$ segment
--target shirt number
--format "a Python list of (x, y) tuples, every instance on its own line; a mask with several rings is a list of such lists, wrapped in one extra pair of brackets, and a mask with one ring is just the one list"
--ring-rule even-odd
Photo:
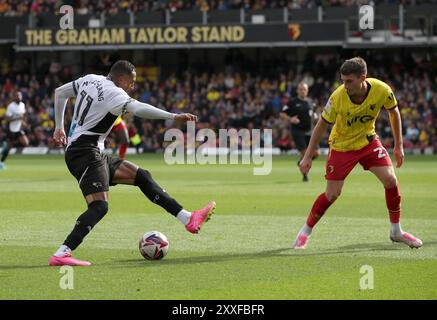
[(83, 101), (86, 100), (86, 104), (85, 108), (82, 113), (79, 120), (78, 125), (82, 126), (85, 118), (90, 109), (91, 105), (93, 101), (93, 97), (92, 99), (83, 89), (80, 93), (80, 100), (78, 105), (77, 108), (75, 119), (77, 121)]

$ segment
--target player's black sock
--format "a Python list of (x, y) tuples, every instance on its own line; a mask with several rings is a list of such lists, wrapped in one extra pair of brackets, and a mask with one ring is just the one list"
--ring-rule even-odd
[(152, 178), (150, 173), (146, 170), (139, 168), (136, 175), (135, 181), (135, 185), (139, 187), (146, 197), (151, 201), (164, 208), (166, 211), (175, 216), (180, 212), (183, 208), (178, 202), (167, 194)]
[(4, 162), (6, 159), (9, 153), (9, 148), (8, 143), (5, 142), (4, 144), (3, 142), (2, 155), (0, 162)]
[(101, 200), (96, 200), (88, 205), (88, 210), (86, 211), (77, 219), (75, 227), (65, 240), (63, 244), (67, 246), (72, 250), (75, 250), (82, 242), (85, 237), (98, 222), (104, 217), (108, 210), (108, 202)]

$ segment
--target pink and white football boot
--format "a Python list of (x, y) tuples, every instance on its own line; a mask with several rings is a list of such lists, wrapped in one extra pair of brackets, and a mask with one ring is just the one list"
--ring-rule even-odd
[(306, 249), (308, 242), (310, 236), (305, 234), (301, 232), (297, 235), (297, 236), (293, 245), (293, 249)]
[(52, 266), (62, 266), (66, 265), (71, 266), (89, 266), (92, 264), (91, 263), (87, 261), (83, 261), (73, 258), (70, 252), (66, 252), (63, 257), (51, 256), (49, 260), (49, 265)]
[(414, 248), (418, 249), (418, 248), (422, 247), (423, 243), (422, 240), (421, 240), (406, 232), (402, 232), (402, 234), (401, 236), (392, 234), (391, 232), (390, 236), (390, 240), (394, 242), (396, 242), (403, 243), (407, 245), (411, 248), (413, 249)]

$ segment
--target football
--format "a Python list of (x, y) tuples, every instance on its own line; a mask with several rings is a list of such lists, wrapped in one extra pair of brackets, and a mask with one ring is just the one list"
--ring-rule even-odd
[(169, 244), (167, 237), (162, 233), (158, 231), (151, 231), (146, 233), (140, 238), (139, 243), (139, 250), (142, 256), (147, 260), (159, 260), (163, 258), (167, 255)]

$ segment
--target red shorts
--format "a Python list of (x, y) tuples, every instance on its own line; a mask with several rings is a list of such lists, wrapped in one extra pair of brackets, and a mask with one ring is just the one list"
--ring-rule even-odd
[(381, 143), (379, 139), (375, 138), (374, 140), (362, 149), (353, 151), (342, 152), (334, 150), (330, 150), (326, 165), (326, 173), (325, 178), (328, 180), (344, 180), (353, 169), (357, 163), (360, 163), (363, 167), (365, 171), (372, 167), (392, 166), (392, 162), (388, 153)]

